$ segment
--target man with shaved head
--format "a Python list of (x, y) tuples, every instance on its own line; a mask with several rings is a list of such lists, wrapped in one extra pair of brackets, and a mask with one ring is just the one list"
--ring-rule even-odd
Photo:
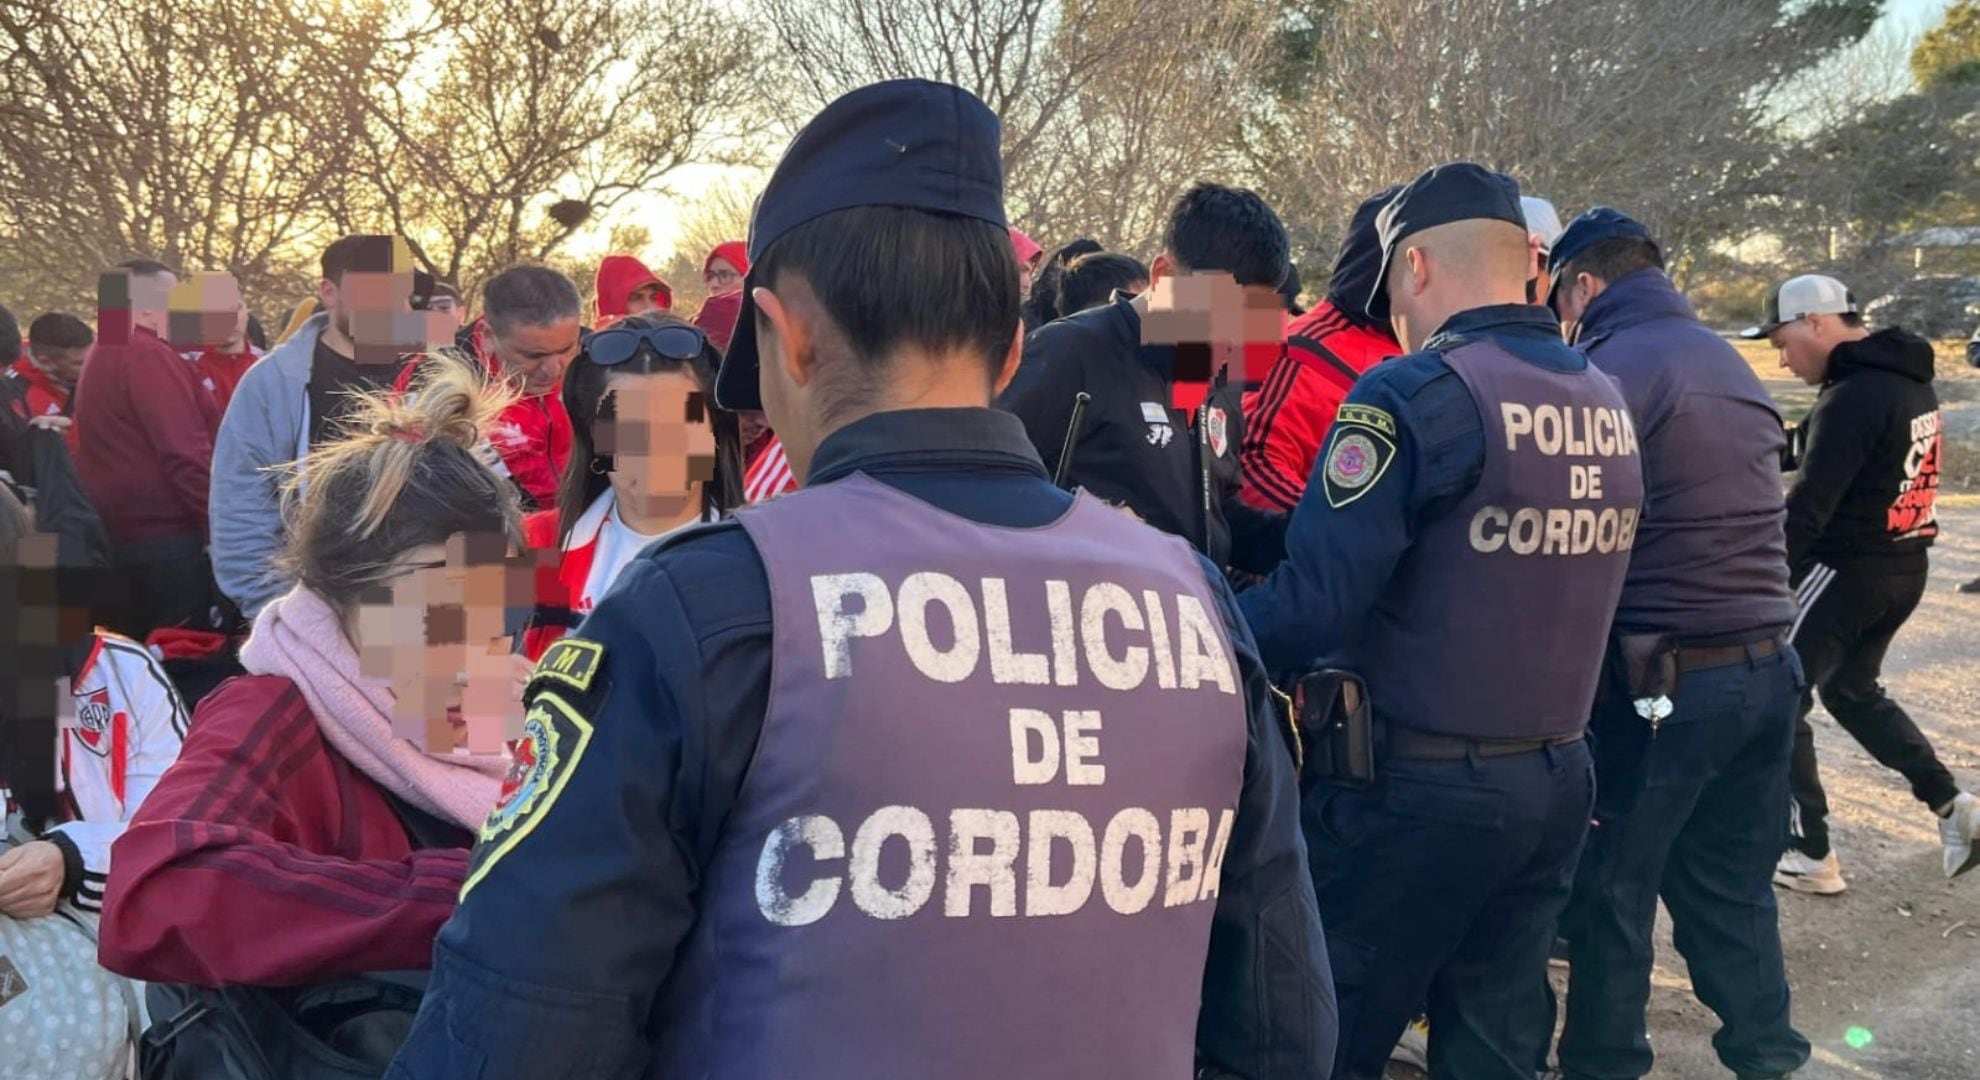
[[(1616, 384), (1563, 342), (1553, 314), (1527, 302), (1530, 243), (1515, 182), (1476, 165), (1457, 163), (1434, 168), (1401, 189), (1377, 215), (1382, 267), (1365, 302), (1367, 316), (1388, 324), (1409, 354), (1370, 369), (1346, 398), (1289, 528), (1287, 563), (1238, 599), (1268, 668), (1283, 686), (1321, 668), (1348, 671), (1365, 681), (1367, 707), (1309, 725), (1302, 817), (1337, 989), (1342, 1024), (1335, 1076), (1375, 1079), (1418, 1005), (1428, 1003), (1431, 1075), (1469, 1078), (1531, 1076), (1552, 1031), (1542, 981), (1555, 922), (1567, 900), (1593, 802), (1592, 764), (1583, 737), (1642, 502), (1642, 475), (1627, 406)], [(1337, 675), (1302, 683), (1308, 713)]]

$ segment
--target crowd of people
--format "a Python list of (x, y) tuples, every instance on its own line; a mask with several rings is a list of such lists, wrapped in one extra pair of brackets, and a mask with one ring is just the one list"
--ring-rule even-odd
[[(1351, 216), (1326, 283), (1306, 294), (1280, 217), (1252, 190), (1197, 182), (1176, 198), (1151, 262), (1081, 238), (1049, 251), (1006, 219), (996, 116), (960, 88), (908, 79), (861, 88), (827, 107), (792, 142), (756, 205), (748, 238), (706, 253), (707, 301), (684, 318), (667, 283), (626, 253), (599, 263), (590, 311), (569, 277), (538, 265), (502, 268), (470, 298), (420, 268), (402, 237), (346, 235), (322, 251), (318, 286), (268, 340), (231, 275), (133, 258), (103, 273), (96, 316), (1, 314), (0, 543), (11, 676), (1, 704), (0, 1076), (1378, 1077), (1397, 1056), (1440, 1078), (1636, 1078), (1648, 1073), (1652, 924), (1661, 898), (1727, 1069), (1752, 1080), (1801, 1068), (1774, 891), (1843, 892), (1809, 721), (1816, 699), (1937, 818), (1949, 879), (1979, 865), (1980, 809), (1878, 679), (1885, 653), (1923, 595), (1941, 448), (1931, 343), (1894, 326), (1871, 330), (1844, 284), (1812, 273), (1780, 283), (1753, 329), (1820, 397), (1805, 421), (1787, 426), (1754, 371), (1673, 286), (1651, 230), (1608, 206), (1568, 220), (1502, 173), (1455, 161), (1368, 195)], [(1549, 956), (1570, 965), (1565, 1003), (1548, 987)]]

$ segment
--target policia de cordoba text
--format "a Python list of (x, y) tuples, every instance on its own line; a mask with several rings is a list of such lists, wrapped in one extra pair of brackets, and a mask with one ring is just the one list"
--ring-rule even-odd
[[(955, 808), (948, 813), (946, 842), (937, 845), (937, 822), (916, 806), (881, 806), (855, 825), (815, 813), (792, 817), (766, 837), (757, 863), (756, 900), (763, 917), (780, 926), (803, 926), (825, 917), (847, 893), (855, 909), (877, 920), (907, 919), (932, 900), (941, 863), (944, 916), (968, 917), (978, 888), (986, 889), (989, 915), (1038, 917), (1071, 914), (1089, 902), (1097, 885), (1105, 903), (1119, 914), (1134, 915), (1159, 900), (1163, 908), (1215, 899), (1234, 816), (1232, 808), (1122, 809), (1100, 826), (1073, 810), (1035, 808), (1025, 817), (995, 808)], [(871, 572), (817, 575), (810, 580), (827, 678), (851, 677), (858, 639), (894, 638), (921, 676), (955, 684), (976, 673), (987, 651), (993, 684), (1079, 686), (1081, 661), (1092, 681), (1110, 692), (1137, 689), (1153, 675), (1160, 689), (1236, 694), (1235, 665), (1198, 598), (1143, 590), (1139, 597), (1111, 581), (1091, 585), (1075, 601), (1067, 581), (1048, 580), (1040, 604), (1050, 650), (1027, 653), (1017, 646), (1005, 579), (980, 578), (975, 592), (952, 575), (924, 570), (903, 576), (897, 588)], [(1106, 768), (1099, 748), (1103, 719), (1098, 709), (1064, 710), (1059, 718), (1033, 708), (1009, 707), (1012, 784), (1103, 785)], [(883, 852), (896, 839), (905, 847), (905, 874), (882, 872)], [(938, 645), (930, 628), (931, 608), (946, 613), (948, 645)], [(1148, 644), (1109, 645), (1110, 628), (1117, 623), (1122, 636), (1146, 634)], [(1070, 856), (1064, 874), (1059, 873), (1058, 851)]]

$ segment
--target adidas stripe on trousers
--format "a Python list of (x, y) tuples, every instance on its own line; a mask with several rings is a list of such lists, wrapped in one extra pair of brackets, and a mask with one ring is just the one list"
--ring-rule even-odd
[(1929, 742), (1902, 707), (1889, 697), (1879, 682), (1882, 662), (1895, 636), (1917, 606), (1925, 589), (1925, 569), (1888, 575), (1816, 565), (1796, 588), (1800, 609), (1790, 640), (1801, 657), (1808, 683), (1801, 699), (1791, 772), (1790, 843), (1811, 858), (1823, 858), (1831, 850), (1826, 822), (1828, 803), (1819, 777), (1809, 717), (1817, 695), (1839, 725), (1880, 763), (1906, 776), (1914, 796), (1929, 808), (1948, 803), (1960, 789)]

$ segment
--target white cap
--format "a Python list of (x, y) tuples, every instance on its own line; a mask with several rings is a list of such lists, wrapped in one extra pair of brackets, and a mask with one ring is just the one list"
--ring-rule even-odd
[(1761, 323), (1740, 332), (1741, 337), (1751, 339), (1765, 338), (1779, 327), (1810, 314), (1858, 314), (1859, 309), (1852, 292), (1837, 279), (1821, 275), (1803, 275), (1789, 279), (1768, 295), (1765, 301)]
[(1539, 238), (1542, 253), (1549, 251), (1565, 229), (1554, 206), (1549, 200), (1536, 196), (1522, 195), (1520, 200), (1526, 227), (1531, 234)]

